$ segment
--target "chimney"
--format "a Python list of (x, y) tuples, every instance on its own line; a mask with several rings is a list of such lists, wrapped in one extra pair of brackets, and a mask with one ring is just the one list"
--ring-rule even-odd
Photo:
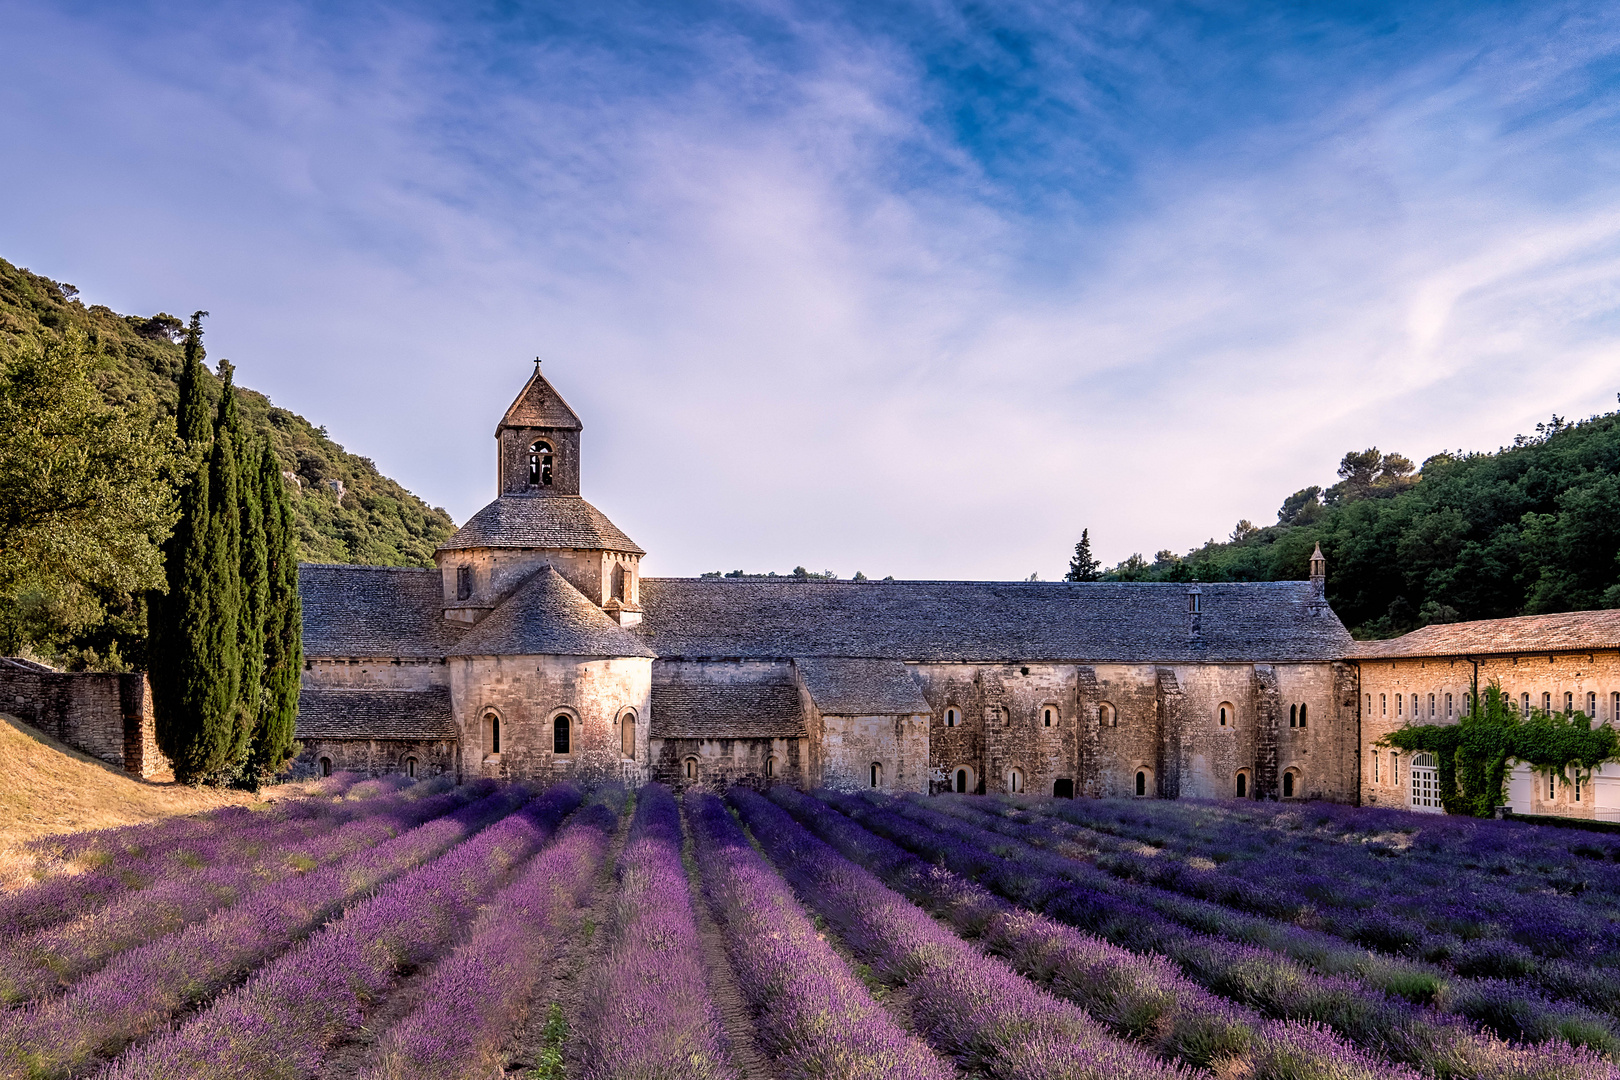
[(1316, 602), (1321, 602), (1325, 600), (1326, 561), (1318, 542), (1309, 562), (1312, 599)]
[(1187, 588), (1187, 603), (1189, 631), (1189, 640), (1196, 643), (1201, 641), (1201, 589), (1195, 580)]

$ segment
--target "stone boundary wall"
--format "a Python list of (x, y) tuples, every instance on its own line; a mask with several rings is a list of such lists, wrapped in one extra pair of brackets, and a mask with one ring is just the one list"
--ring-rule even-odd
[(156, 746), (150, 686), (144, 673), (63, 673), (26, 659), (0, 657), (0, 709), (75, 749), (120, 768), (144, 780), (170, 767)]

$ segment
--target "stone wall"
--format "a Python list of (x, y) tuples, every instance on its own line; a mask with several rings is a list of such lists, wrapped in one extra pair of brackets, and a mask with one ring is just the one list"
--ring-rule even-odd
[[(571, 778), (584, 780), (614, 778), (633, 784), (642, 783), (648, 773), (651, 660), (638, 658), (523, 657), (455, 658), (449, 666), (460, 748), (457, 770), (461, 778), (533, 779), (547, 782)], [(623, 755), (621, 720), (628, 709), (635, 717), (634, 755)], [(568, 753), (556, 753), (555, 720), (565, 718), (569, 725)], [(495, 747), (488, 717), (499, 719), (499, 747)]]
[(296, 780), (325, 775), (338, 771), (354, 771), (373, 776), (413, 771), (417, 777), (431, 777), (454, 771), (456, 766), (456, 747), (453, 741), (398, 740), (392, 739), (303, 739), (303, 750), (290, 766), (290, 777)]
[(373, 657), (333, 658), (329, 657), (306, 657), (302, 685), (313, 688), (425, 690), (450, 685), (448, 663), (442, 659)]
[(801, 788), (814, 786), (806, 783), (806, 740), (781, 738), (661, 738), (652, 740), (651, 778), (678, 791), (693, 789), (722, 792), (735, 784), (761, 790), (782, 782)]
[(170, 767), (157, 749), (153, 727), (150, 689), (144, 674), (57, 672), (45, 666), (14, 658), (0, 658), (0, 708), (65, 744), (144, 779)]
[[(600, 606), (615, 598), (631, 606), (639, 605), (639, 555), (607, 551), (546, 548), (512, 549), (496, 548), (442, 550), (436, 556), (441, 575), (444, 603), (449, 617), (474, 624), (542, 567), (549, 565), (593, 603)], [(459, 597), (458, 572), (464, 566), (470, 573), (470, 596), (464, 599)]]
[[(1409, 754), (1375, 746), (1379, 738), (1410, 723), (1458, 723), (1475, 675), (1475, 662), (1463, 658), (1421, 657), (1365, 661), (1358, 663), (1362, 718), (1359, 751), (1362, 804), (1407, 807), (1411, 803)], [(1616, 694), (1620, 694), (1620, 650), (1600, 650), (1592, 652), (1523, 654), (1477, 660), (1480, 693), (1495, 679), (1509, 699), (1521, 708), (1527, 693), (1534, 709), (1549, 703), (1560, 713), (1567, 702), (1582, 713), (1593, 707), (1597, 723), (1618, 723)], [(1585, 785), (1576, 803), (1574, 785), (1555, 784), (1553, 799), (1546, 798), (1546, 774), (1520, 768), (1508, 794), (1516, 813), (1587, 817), (1599, 816), (1597, 792)], [(1607, 803), (1610, 777), (1605, 777), (1601, 790)]]

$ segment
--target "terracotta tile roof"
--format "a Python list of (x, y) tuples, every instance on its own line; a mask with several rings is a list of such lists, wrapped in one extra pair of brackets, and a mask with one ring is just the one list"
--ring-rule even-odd
[(443, 618), (442, 579), (438, 570), (325, 564), (300, 564), (299, 575), (304, 653), (313, 656), (441, 657), (466, 629)]
[(644, 554), (643, 550), (598, 510), (579, 496), (539, 495), (504, 495), (484, 507), (438, 549), (445, 550), (480, 548), (567, 548)]
[(817, 708), (823, 715), (868, 716), (925, 714), (932, 710), (905, 664), (898, 661), (843, 658), (804, 658), (796, 661), (796, 666)]
[(1202, 584), (1201, 638), (1189, 637), (1186, 585), (1166, 583), (1096, 583), (880, 582), (647, 578), (640, 583), (644, 621), (633, 630), (661, 657), (787, 658), (837, 656), (924, 662), (1271, 662), (1339, 659), (1354, 643), (1331, 609), (1313, 615), (1309, 582)]
[(301, 739), (342, 738), (447, 740), (458, 738), (448, 687), (424, 691), (306, 688), (300, 691), (296, 736)]
[(536, 370), (507, 411), (497, 429), (508, 427), (546, 427), (562, 429), (582, 430), (582, 425), (577, 415), (542, 375), (537, 364)]
[(656, 668), (652, 692), (652, 715), (650, 735), (655, 738), (797, 738), (805, 735), (804, 717), (797, 688), (787, 671), (751, 682), (707, 681), (659, 678)]
[(604, 657), (653, 657), (643, 641), (625, 630), (579, 592), (551, 566), (544, 566), (532, 575), (486, 617), (464, 635), (448, 655), (457, 656), (556, 655)]
[(1598, 610), (1432, 625), (1393, 639), (1355, 643), (1349, 655), (1356, 659), (1479, 655), (1620, 649), (1620, 610)]

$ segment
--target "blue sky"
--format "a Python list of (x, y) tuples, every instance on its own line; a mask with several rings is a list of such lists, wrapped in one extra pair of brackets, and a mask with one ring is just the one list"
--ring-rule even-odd
[(1549, 416), (1612, 410), (1620, 383), (1620, 14), (1612, 5), (638, 4), (51, 4), (0, 0), (0, 254), (126, 313), (210, 311), (210, 353), (237, 362), (243, 381), (311, 419), (460, 522), (494, 495), (492, 428), (536, 356), (585, 421), (585, 494), (650, 551), (650, 574), (806, 567), (902, 577), (1058, 577), (1083, 526), (1103, 559), (1194, 546), (1244, 517), (1265, 524), (1292, 490), (1329, 481), (1344, 451), (1374, 445), (1420, 459), (1443, 449), (1496, 447)]

